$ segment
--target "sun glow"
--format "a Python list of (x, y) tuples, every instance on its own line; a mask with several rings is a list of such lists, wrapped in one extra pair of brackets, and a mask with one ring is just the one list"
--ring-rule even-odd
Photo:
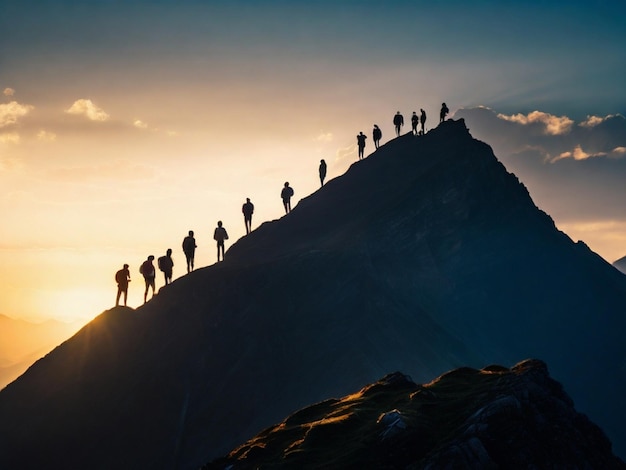
[(110, 289), (87, 287), (78, 287), (56, 291), (43, 291), (39, 293), (38, 301), (41, 305), (40, 310), (47, 313), (47, 316), (63, 321), (68, 322), (85, 321), (85, 324), (104, 310), (112, 307), (115, 291)]

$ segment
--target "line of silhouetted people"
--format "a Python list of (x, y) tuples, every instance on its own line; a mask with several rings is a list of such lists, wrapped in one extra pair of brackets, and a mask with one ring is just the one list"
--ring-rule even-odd
[[(140, 266), (139, 271), (145, 281), (144, 302), (146, 302), (150, 291), (155, 295), (156, 268), (154, 264), (155, 255), (150, 255)], [(128, 287), (131, 280), (129, 265), (124, 264), (122, 269), (116, 272), (115, 277), (118, 287), (116, 299), (116, 307), (123, 296), (123, 305), (127, 306)], [(194, 268), (195, 251), (197, 247), (194, 235), (194, 231), (190, 230), (182, 243), (182, 247), (186, 260), (187, 273), (193, 272)], [(172, 258), (172, 249), (168, 248), (165, 255), (158, 258), (157, 263), (158, 269), (163, 273), (165, 285), (169, 285), (172, 281), (174, 262)], [(217, 262), (224, 261), (225, 241), (229, 238), (222, 221), (218, 221), (213, 237), (217, 244)], [(426, 112), (420, 108), (420, 116), (414, 111), (411, 117), (412, 135), (424, 135), (426, 131)], [(254, 212), (254, 205), (248, 197), (242, 207), (242, 211), (247, 236), (252, 230), (252, 216)], [(285, 182), (280, 194), (286, 215), (291, 212), (291, 199), (294, 195), (294, 191), (289, 182)], [(357, 136), (358, 159), (363, 160), (367, 136), (361, 131)], [(396, 136), (400, 136), (404, 121), (403, 115), (398, 111), (394, 116), (392, 121), (395, 128)], [(375, 124), (372, 133), (375, 149), (379, 148), (382, 137), (382, 130)], [(320, 185), (323, 187), (327, 172), (326, 161), (322, 159), (319, 166)], [(444, 101), (440, 111), (440, 123), (445, 120), (449, 110)]]
[[(139, 271), (145, 281), (144, 304), (148, 299), (150, 291), (154, 297), (156, 288), (155, 284), (157, 267), (163, 273), (165, 285), (169, 285), (172, 281), (174, 262), (172, 258), (172, 249), (168, 248), (165, 255), (158, 258), (156, 268), (154, 264), (155, 256), (150, 254), (140, 266)], [(126, 307), (127, 303), (128, 287), (131, 280), (129, 265), (124, 264), (122, 269), (116, 272), (115, 277), (118, 287), (115, 306), (119, 306), (121, 299)], [(193, 229), (183, 238), (182, 248), (186, 261), (187, 274), (194, 270), (195, 253), (197, 246)], [(218, 220), (213, 237), (217, 244), (217, 262), (223, 261), (225, 252), (225, 241), (230, 238), (222, 222)], [(252, 218), (254, 211), (254, 205), (248, 197), (242, 207), (242, 212), (247, 235), (252, 231)], [(291, 199), (294, 194), (294, 190), (286, 181), (280, 195), (287, 214), (291, 211)], [(320, 177), (323, 183), (326, 173), (326, 165), (323, 159), (320, 168)]]

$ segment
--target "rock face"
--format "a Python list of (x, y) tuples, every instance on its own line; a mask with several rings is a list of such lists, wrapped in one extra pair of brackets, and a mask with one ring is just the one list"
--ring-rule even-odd
[(494, 365), (483, 369), (460, 368), (445, 374), (429, 384), (417, 385), (408, 377), (400, 373), (391, 374), (353, 394), (340, 399), (330, 399), (300, 410), (279, 424), (268, 428), (224, 457), (204, 466), (202, 470), (278, 468), (358, 468), (465, 469), (564, 468), (571, 469), (626, 469), (626, 464), (612, 454), (610, 443), (602, 431), (585, 416), (576, 412), (571, 399), (557, 382), (550, 378), (545, 362), (537, 360), (526, 360), (509, 369)]
[(489, 146), (472, 138), (463, 121), (447, 121), (420, 138), (408, 135), (394, 139), (301, 202), (287, 216), (263, 225), (230, 248), (223, 263), (194, 271), (161, 290), (154, 300), (136, 310), (118, 308), (105, 312), (0, 392), (0, 468), (195, 468), (223, 454), (295, 410), (330, 396), (341, 396), (398, 369), (422, 383), (460, 366), (482, 367), (486, 363), (513, 364), (523, 357), (538, 357), (550, 364), (552, 375), (566, 387), (579, 409), (605, 430), (619, 455), (626, 454), (623, 424), (626, 420), (625, 316), (626, 278), (581, 243), (575, 243), (556, 229), (550, 217), (535, 207), (524, 186), (497, 161)]

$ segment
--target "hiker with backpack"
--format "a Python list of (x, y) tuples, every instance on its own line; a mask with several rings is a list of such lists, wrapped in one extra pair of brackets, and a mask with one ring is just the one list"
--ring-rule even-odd
[(124, 295), (124, 306), (127, 306), (127, 301), (128, 285), (131, 280), (130, 277), (129, 266), (128, 264), (124, 264), (122, 269), (118, 270), (115, 275), (115, 279), (117, 283), (118, 287), (116, 299), (116, 307), (119, 306), (119, 302), (122, 292)]
[(449, 112), (449, 110), (445, 102), (441, 104), (442, 105), (440, 113), (440, 123), (445, 121), (446, 117)]
[(158, 258), (158, 267), (164, 274), (165, 285), (169, 285), (172, 281), (173, 269), (174, 263), (171, 257), (172, 249), (168, 248), (165, 255)]
[(194, 231), (190, 230), (187, 237), (185, 237), (182, 244), (182, 248), (184, 252), (186, 258), (187, 268), (187, 274), (194, 270), (194, 262), (195, 250), (197, 247), (196, 242), (194, 236)]
[(398, 136), (399, 136), (401, 132), (401, 128), (404, 124), (404, 119), (399, 110), (394, 117), (393, 119), (393, 123), (395, 127), (397, 137)]
[(156, 276), (155, 268), (153, 264), (154, 256), (150, 255), (141, 265), (139, 271), (143, 275), (145, 282), (144, 303), (148, 302), (147, 301), (147, 297), (150, 286), (152, 289), (152, 298), (155, 294), (155, 274)]
[(222, 262), (224, 259), (224, 242), (228, 239), (228, 235), (225, 229), (222, 225), (222, 221), (218, 221), (217, 226), (214, 232), (214, 238), (217, 242), (217, 262), (221, 261), (220, 260), (220, 250), (221, 254)]
[(375, 124), (372, 133), (373, 139), (375, 146), (376, 149), (378, 149), (380, 145), (380, 140), (382, 137), (382, 132), (378, 125)]
[(420, 109), (421, 113), (420, 115), (421, 133), (423, 136), (425, 133), (426, 113), (423, 109)]
[(291, 210), (290, 198), (294, 195), (294, 191), (292, 187), (289, 186), (289, 182), (285, 182), (283, 188), (281, 192), (281, 196), (285, 210), (286, 214), (288, 214)]

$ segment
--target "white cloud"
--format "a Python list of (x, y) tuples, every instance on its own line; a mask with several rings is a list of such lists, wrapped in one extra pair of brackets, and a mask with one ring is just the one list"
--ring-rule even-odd
[(621, 146), (613, 149), (611, 153), (614, 155), (619, 156), (626, 156), (626, 147)]
[(12, 133), (8, 133), (0, 134), (0, 143), (3, 144), (19, 144), (20, 140), (20, 138), (19, 134), (15, 132), (10, 132)]
[(334, 136), (333, 135), (331, 132), (327, 132), (325, 133), (323, 132), (319, 134), (314, 140), (318, 142), (330, 142), (332, 141)]
[(4, 97), (5, 96), (12, 96), (15, 94), (15, 90), (11, 88), (8, 87), (3, 90)]
[(37, 133), (37, 135), (36, 136), (38, 140), (51, 142), (56, 140), (57, 135), (54, 133), (49, 131), (41, 130)]
[(141, 129), (147, 129), (148, 127), (147, 123), (144, 122), (138, 119), (136, 119), (133, 123), (134, 127)]
[(614, 118), (618, 116), (617, 114), (613, 114), (602, 117), (592, 115), (588, 115), (585, 121), (582, 122), (578, 125), (582, 127), (592, 128), (610, 119)]
[(544, 133), (550, 135), (560, 135), (568, 133), (571, 129), (574, 121), (566, 116), (557, 116), (547, 113), (538, 111), (534, 111), (526, 115), (519, 113), (520, 114), (510, 115), (498, 114), (497, 117), (504, 120), (517, 123), (522, 125), (539, 124), (545, 126)]
[(74, 102), (70, 108), (65, 111), (66, 113), (71, 114), (78, 115), (82, 115), (86, 116), (89, 120), (96, 121), (105, 121), (109, 119), (109, 115), (101, 108), (97, 106), (89, 99), (79, 99)]
[(15, 101), (9, 102), (11, 103), (0, 104), (0, 128), (16, 123), (19, 118), (24, 116), (28, 114), (34, 107), (30, 105), (26, 105), (20, 104)]
[(554, 162), (566, 158), (571, 158), (577, 161), (585, 160), (589, 158), (607, 156), (607, 152), (600, 152), (592, 154), (586, 152), (582, 149), (581, 145), (577, 145), (572, 151), (563, 152), (550, 161)]

